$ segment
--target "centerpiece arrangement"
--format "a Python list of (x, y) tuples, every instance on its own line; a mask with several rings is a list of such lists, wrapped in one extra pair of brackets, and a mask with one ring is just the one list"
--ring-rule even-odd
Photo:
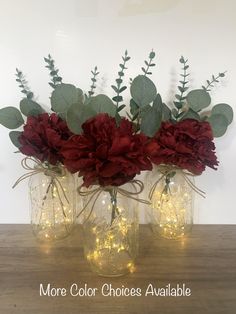
[[(155, 52), (150, 53), (141, 74), (130, 80), (128, 89), (125, 78), (125, 72), (130, 58), (126, 50), (119, 67), (118, 76), (112, 88), (115, 95), (111, 98), (104, 94), (96, 94), (96, 86), (99, 73), (96, 66), (92, 72), (91, 89), (87, 92), (71, 84), (64, 83), (50, 55), (44, 59), (50, 72), (52, 92), (51, 97), (51, 111), (46, 112), (35, 100), (21, 71), (17, 70), (17, 81), (26, 97), (20, 103), (20, 111), (14, 107), (0, 108), (0, 123), (13, 130), (23, 126), (23, 130), (9, 132), (10, 138), (15, 146), (26, 156), (21, 163), (28, 172), (16, 181), (15, 185), (25, 178), (30, 177), (30, 192), (33, 209), (32, 223), (36, 226), (37, 234), (41, 233), (43, 238), (59, 238), (71, 229), (75, 219), (74, 190), (74, 173), (83, 178), (83, 184), (77, 188), (78, 195), (83, 199), (83, 204), (76, 216), (83, 216), (84, 242), (85, 255), (93, 270), (103, 276), (119, 276), (134, 270), (134, 263), (138, 250), (138, 204), (142, 203), (150, 206), (153, 231), (167, 238), (176, 238), (185, 234), (192, 226), (193, 192), (204, 196), (204, 192), (197, 187), (193, 180), (195, 175), (199, 175), (208, 167), (215, 169), (218, 165), (213, 138), (222, 136), (233, 119), (233, 111), (229, 105), (222, 103), (209, 108), (211, 103), (210, 90), (226, 74), (221, 72), (200, 89), (188, 90), (188, 61), (181, 56), (180, 63), (184, 66), (175, 100), (170, 108), (164, 103), (154, 83), (149, 77), (154, 66)], [(147, 185), (135, 177), (143, 171), (148, 171)], [(140, 193), (148, 189), (149, 200), (140, 199)], [(124, 92), (130, 90), (131, 97), (127, 103)], [(21, 114), (28, 118), (25, 122)], [(60, 231), (55, 232), (55, 225)]]
[[(22, 92), (25, 96), (20, 102), (20, 110), (14, 107), (6, 107), (0, 110), (0, 123), (4, 126), (15, 131), (10, 131), (9, 135), (12, 142), (17, 148), (19, 152), (26, 156), (22, 160), (21, 165), (27, 172), (18, 179), (13, 187), (25, 179), (30, 178), (29, 185), (29, 194), (31, 206), (31, 222), (34, 234), (41, 241), (55, 240), (63, 238), (69, 235), (75, 223), (76, 218), (76, 214), (75, 210), (76, 206), (75, 201), (76, 192), (75, 179), (71, 173), (64, 167), (63, 157), (60, 151), (65, 142), (73, 135), (69, 129), (66, 122), (56, 113), (45, 109), (35, 101), (34, 95), (28, 86), (23, 74), (20, 70), (16, 69), (16, 79)], [(62, 80), (58, 75), (58, 70), (55, 69), (54, 62), (50, 57), (46, 60), (53, 81), (49, 83), (54, 89)], [(14, 129), (21, 129), (16, 131)]]

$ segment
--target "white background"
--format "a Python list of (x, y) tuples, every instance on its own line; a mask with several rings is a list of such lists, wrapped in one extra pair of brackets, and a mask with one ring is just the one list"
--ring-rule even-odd
[[(114, 81), (122, 53), (127, 48), (132, 58), (129, 63), (129, 68), (126, 78), (133, 77), (139, 73), (144, 60), (152, 48), (158, 53), (153, 78), (159, 91), (166, 102), (170, 101), (174, 94), (180, 66), (178, 60), (181, 54), (188, 58), (191, 66), (191, 87), (198, 88), (214, 73), (228, 69), (227, 76), (212, 92), (213, 104), (224, 102), (229, 103), (236, 111), (236, 91), (235, 87), (236, 73), (236, 16), (236, 1), (232, 0), (141, 0), (50, 0), (23, 0), (19, 1), (7, 0), (0, 0), (0, 108), (6, 106), (17, 106), (22, 96), (14, 79), (15, 68), (19, 67), (27, 76), (31, 87), (40, 103), (49, 105), (50, 88), (47, 83), (49, 79), (47, 71), (44, 67), (43, 57), (50, 53), (55, 59), (64, 81), (75, 84), (84, 90), (88, 90), (90, 83), (90, 69), (97, 65), (101, 73), (98, 92), (104, 91), (113, 96), (110, 86)], [(236, 208), (235, 204), (236, 192), (235, 182), (236, 174), (236, 127), (234, 122), (224, 137), (216, 140), (217, 152), (220, 163), (218, 171), (209, 170), (196, 180), (198, 186), (208, 194), (206, 200), (196, 199), (195, 223), (236, 223)], [(8, 130), (0, 125), (0, 223), (29, 223), (27, 182), (21, 183), (15, 190), (11, 189), (12, 184), (23, 172), (20, 166), (21, 155), (12, 153), (16, 150), (8, 138)]]

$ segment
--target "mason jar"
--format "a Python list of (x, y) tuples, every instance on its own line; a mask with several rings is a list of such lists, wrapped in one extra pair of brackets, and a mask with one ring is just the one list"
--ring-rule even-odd
[(171, 239), (177, 239), (185, 236), (191, 230), (193, 223), (194, 199), (194, 176), (186, 173), (183, 170), (169, 167), (166, 168), (162, 166), (154, 166), (152, 171), (147, 176), (147, 185), (149, 188), (149, 196), (151, 204), (150, 207), (150, 222), (154, 233), (164, 238)]
[[(97, 186), (93, 186), (87, 190), (89, 195), (84, 196), (84, 208), (85, 208), (83, 225), (84, 237), (84, 250), (85, 256), (90, 265), (92, 271), (102, 276), (121, 276), (134, 271), (135, 267), (135, 262), (138, 252), (138, 232), (139, 228), (138, 213), (138, 202), (127, 195), (119, 193), (119, 189), (127, 191), (135, 191), (134, 185), (128, 183), (118, 188), (113, 186), (104, 188)], [(136, 194), (135, 198), (139, 197)]]
[[(61, 165), (55, 167), (51, 166), (48, 170), (40, 171), (32, 176), (29, 181), (29, 191), (31, 215), (31, 223), (34, 234), (38, 240), (47, 241), (62, 239), (69, 235), (73, 228), (76, 218), (76, 210), (75, 198), (76, 194), (75, 177), (71, 174)], [(37, 165), (35, 168), (37, 172)]]

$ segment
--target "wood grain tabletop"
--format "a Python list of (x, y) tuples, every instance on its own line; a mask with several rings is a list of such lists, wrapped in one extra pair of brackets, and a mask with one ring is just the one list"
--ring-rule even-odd
[[(236, 314), (236, 226), (230, 225), (195, 225), (189, 238), (181, 240), (167, 240), (154, 237), (148, 226), (140, 226), (140, 253), (136, 265), (136, 271), (128, 276), (113, 278), (100, 277), (90, 271), (89, 266), (83, 256), (81, 229), (79, 225), (70, 237), (50, 245), (37, 242), (33, 236), (29, 225), (0, 225), (0, 314), (24, 314), (47, 314), (102, 313), (120, 314), (127, 313), (194, 314), (209, 313)], [(156, 296), (151, 294), (145, 295), (148, 287), (159, 288), (183, 286), (183, 284), (191, 290), (191, 296)], [(40, 283), (44, 290), (50, 283), (50, 288), (65, 288), (66, 296), (40, 296)], [(141, 295), (127, 296), (112, 296), (106, 295), (111, 287), (115, 292), (128, 287), (127, 291), (141, 291)], [(94, 296), (72, 296), (69, 292), (73, 284), (82, 295), (86, 289), (97, 288)], [(106, 289), (105, 296), (102, 289), (105, 284)]]

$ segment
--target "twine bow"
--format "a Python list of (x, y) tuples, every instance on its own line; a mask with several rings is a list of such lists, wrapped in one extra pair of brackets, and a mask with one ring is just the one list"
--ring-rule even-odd
[(205, 192), (198, 188), (189, 178), (189, 176), (192, 177), (196, 176), (190, 172), (186, 170), (181, 169), (175, 166), (162, 165), (164, 166), (158, 166), (160, 173), (161, 171), (162, 175), (153, 185), (150, 190), (149, 195), (149, 199), (152, 200), (155, 190), (160, 181), (165, 177), (174, 172), (178, 172), (184, 179), (191, 189), (193, 190), (199, 195), (204, 198), (205, 198)]
[(109, 186), (105, 187), (99, 186), (96, 188), (84, 191), (82, 191), (83, 187), (83, 185), (81, 185), (78, 189), (78, 194), (81, 196), (85, 197), (89, 197), (89, 199), (80, 212), (77, 216), (77, 218), (84, 212), (88, 205), (93, 201), (92, 206), (88, 216), (87, 216), (86, 220), (88, 220), (92, 213), (94, 209), (95, 204), (98, 198), (103, 191), (105, 191), (109, 192), (113, 190), (115, 194), (119, 194), (125, 196), (138, 202), (143, 204), (150, 205), (149, 201), (142, 199), (140, 199), (136, 196), (139, 195), (144, 189), (144, 185), (142, 181), (138, 180), (133, 180), (129, 182), (136, 190), (136, 192), (132, 192), (120, 187), (116, 186)]
[[(32, 157), (25, 157), (21, 162), (22, 167), (28, 172), (19, 177), (17, 180), (14, 184), (12, 188), (15, 188), (20, 182), (37, 174), (42, 173), (46, 175), (47, 176), (51, 177), (51, 180), (47, 189), (46, 195), (47, 194), (50, 188), (50, 186), (55, 187), (57, 193), (61, 204), (63, 204), (60, 194), (60, 189), (62, 193), (68, 204), (69, 204), (69, 201), (63, 188), (61, 183), (58, 178), (59, 177), (64, 177), (66, 173), (64, 168), (59, 166), (53, 166), (50, 168), (48, 167), (37, 159), (36, 159)], [(34, 162), (34, 166), (30, 166), (30, 162)], [(63, 209), (63, 214), (65, 215), (64, 211)]]

